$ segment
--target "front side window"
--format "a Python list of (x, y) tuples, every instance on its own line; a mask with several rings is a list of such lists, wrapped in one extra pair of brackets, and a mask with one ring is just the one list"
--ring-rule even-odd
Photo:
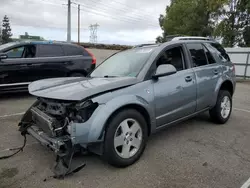
[(92, 72), (90, 76), (93, 77), (121, 77), (125, 76), (136, 77), (139, 73), (149, 57), (152, 53), (154, 49), (154, 47), (145, 47), (143, 48), (135, 48), (123, 51), (116, 54), (112, 56), (107, 59)]
[(20, 46), (22, 47), (17, 47), (7, 51), (6, 53), (8, 56), (8, 58), (22, 58), (23, 57), (24, 47), (25, 46)]
[(182, 48), (180, 47), (176, 47), (169, 49), (164, 52), (159, 58), (156, 63), (156, 67), (157, 67), (162, 64), (171, 64), (175, 67), (177, 71), (180, 71), (184, 69), (184, 64)]
[(188, 42), (187, 47), (190, 52), (192, 59), (193, 63), (193, 67), (197, 67), (207, 65), (207, 61), (205, 53), (203, 48), (201, 44), (199, 43), (189, 43)]

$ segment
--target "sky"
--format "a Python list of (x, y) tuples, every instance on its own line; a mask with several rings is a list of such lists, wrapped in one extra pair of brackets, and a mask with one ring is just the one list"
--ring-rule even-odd
[[(166, 6), (170, 4), (170, 0), (72, 0), (71, 17), (71, 30), (72, 34), (71, 38), (73, 41), (77, 41), (78, 33), (77, 35), (78, 15), (77, 4), (80, 4), (81, 10), (81, 16), (80, 29), (81, 27), (80, 38), (81, 42), (89, 42), (90, 32), (89, 25), (98, 23), (97, 36), (97, 43), (116, 44), (123, 44), (132, 45), (142, 43), (150, 43), (155, 42), (155, 38), (160, 35), (162, 32), (159, 26), (158, 19), (160, 14), (164, 14)], [(41, 36), (48, 40), (56, 40), (65, 41), (67, 38), (67, 0), (0, 0), (0, 19), (2, 19), (6, 14), (10, 20), (13, 36), (17, 38), (18, 36), (28, 32), (29, 35)]]

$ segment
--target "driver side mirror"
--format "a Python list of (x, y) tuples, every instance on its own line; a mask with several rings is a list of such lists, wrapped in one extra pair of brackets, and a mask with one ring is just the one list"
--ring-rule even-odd
[(9, 58), (7, 57), (9, 56), (5, 53), (0, 53), (0, 60), (5, 59)]
[(158, 65), (155, 75), (152, 76), (153, 79), (158, 79), (160, 77), (171, 75), (176, 73), (177, 71), (175, 67), (173, 65), (169, 64), (163, 64), (159, 66)]

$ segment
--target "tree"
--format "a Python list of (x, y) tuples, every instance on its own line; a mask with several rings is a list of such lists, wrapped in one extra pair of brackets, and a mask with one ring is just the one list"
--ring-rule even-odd
[(244, 29), (243, 34), (243, 38), (244, 42), (243, 46), (246, 47), (250, 47), (250, 26), (248, 26)]
[(6, 43), (11, 41), (11, 38), (10, 37), (12, 36), (11, 29), (9, 21), (9, 18), (5, 15), (3, 19), (2, 28), (2, 39), (3, 43)]
[(241, 0), (239, 4), (240, 18), (240, 24), (241, 30), (240, 37), (241, 43), (238, 45), (246, 47), (250, 47), (250, 1), (248, 0)]
[(170, 5), (166, 7), (166, 16), (160, 16), (159, 21), (161, 27), (163, 31), (163, 37), (157, 37), (157, 41), (162, 40), (166, 40), (166, 35), (174, 35), (178, 34), (182, 35), (199, 36), (212, 36), (214, 27), (216, 23), (215, 21), (218, 16), (220, 11), (224, 4), (228, 2), (228, 0), (172, 0)]
[(221, 18), (222, 21), (219, 23), (215, 29), (214, 34), (216, 36), (220, 36), (223, 40), (222, 39), (222, 44), (227, 47), (232, 47), (237, 45), (240, 46), (249, 46), (250, 37), (249, 33), (250, 23), (250, 1), (248, 0), (231, 0), (224, 6), (224, 10), (222, 11)]
[(2, 29), (0, 25), (0, 44), (2, 44)]

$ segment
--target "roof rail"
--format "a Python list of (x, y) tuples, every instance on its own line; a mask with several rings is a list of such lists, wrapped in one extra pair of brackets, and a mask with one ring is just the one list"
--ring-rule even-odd
[(142, 47), (146, 46), (159, 45), (156, 43), (149, 43), (145, 44), (141, 44), (133, 46), (133, 48)]
[(168, 35), (165, 37), (167, 41), (171, 41), (173, 39), (177, 37), (180, 37), (184, 35), (176, 34), (174, 35)]
[(183, 40), (202, 40), (211, 41), (215, 39), (207, 37), (195, 36), (178, 36), (180, 37), (176, 37), (172, 38), (172, 41)]

